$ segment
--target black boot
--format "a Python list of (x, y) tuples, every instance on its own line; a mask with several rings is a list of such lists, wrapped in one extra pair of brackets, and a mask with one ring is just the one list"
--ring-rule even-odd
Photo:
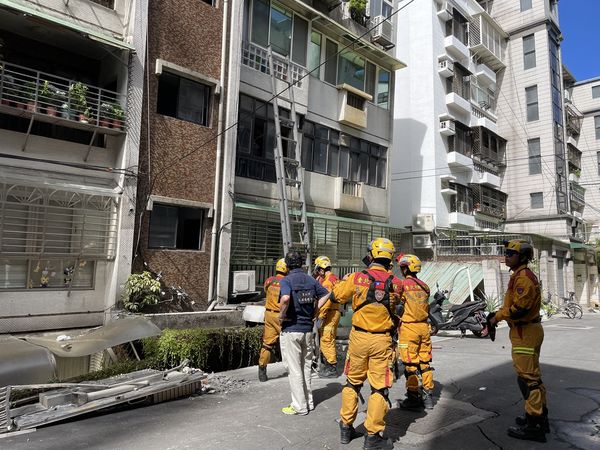
[(401, 409), (416, 410), (420, 410), (423, 408), (424, 404), (422, 399), (418, 392), (419, 391), (407, 391), (406, 398), (398, 403)]
[(339, 422), (340, 430), (340, 442), (343, 444), (348, 444), (354, 439), (362, 436), (363, 434), (356, 431), (351, 423), (347, 425), (341, 421)]
[(370, 434), (365, 435), (365, 439), (363, 447), (363, 450), (379, 449), (382, 450), (390, 450), (394, 448), (392, 441), (383, 437), (378, 433), (372, 435)]
[(322, 378), (336, 378), (338, 377), (337, 366), (336, 364), (331, 364), (328, 362), (324, 362), (321, 372), (319, 373), (319, 377)]
[(258, 378), (260, 382), (266, 382), (268, 379), (267, 374), (267, 370), (266, 366), (258, 366)]
[(432, 391), (430, 390), (423, 389), (422, 394), (422, 399), (424, 407), (428, 410), (432, 410), (434, 408), (433, 395)]
[(544, 420), (543, 416), (536, 417), (526, 414), (526, 425), (519, 427), (509, 427), (507, 431), (508, 435), (515, 438), (525, 440), (530, 440), (540, 442), (546, 442), (546, 440), (543, 422)]
[[(544, 430), (545, 433), (550, 433), (550, 429), (548, 417), (548, 410), (544, 405), (543, 410), (542, 419), (542, 423)], [(521, 415), (523, 416), (517, 416), (515, 419), (515, 423), (520, 426), (524, 426), (527, 425), (527, 420), (526, 415)]]

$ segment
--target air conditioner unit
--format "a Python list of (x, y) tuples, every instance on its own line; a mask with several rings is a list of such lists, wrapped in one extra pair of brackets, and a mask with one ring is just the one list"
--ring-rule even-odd
[(417, 214), (413, 221), (413, 230), (423, 231), (427, 231), (429, 232), (433, 231), (435, 226), (433, 214)]
[(255, 292), (256, 288), (256, 284), (255, 280), (256, 278), (254, 270), (246, 270), (242, 271), (233, 271), (233, 280), (232, 293), (235, 294)]
[(455, 122), (452, 120), (447, 119), (449, 120), (441, 120), (440, 123), (440, 133), (447, 136), (456, 134), (455, 133)]
[(432, 246), (431, 236), (428, 234), (424, 235), (413, 235), (412, 238), (412, 246), (414, 249), (425, 248), (431, 248)]
[(392, 36), (392, 25), (391, 21), (387, 20), (385, 16), (380, 15), (373, 18), (371, 22), (375, 27), (372, 32), (371, 38), (372, 42), (374, 42), (384, 47), (388, 46), (393, 45)]
[(480, 250), (482, 255), (495, 256), (502, 255), (503, 249), (503, 247), (499, 245), (494, 243), (492, 244), (487, 243), (480, 246)]
[(453, 15), (453, 8), (450, 2), (444, 0), (440, 6), (440, 7), (437, 12), (438, 17), (443, 20), (446, 21), (452, 19)]
[(445, 77), (449, 77), (453, 75), (454, 73), (454, 63), (452, 60), (448, 59), (441, 59), (438, 63), (438, 71), (441, 75)]

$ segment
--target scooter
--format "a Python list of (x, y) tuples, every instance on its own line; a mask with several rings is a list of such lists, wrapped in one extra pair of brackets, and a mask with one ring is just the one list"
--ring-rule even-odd
[(430, 303), (429, 321), (431, 328), (431, 334), (434, 335), (440, 330), (461, 330), (461, 338), (466, 335), (466, 330), (470, 330), (477, 337), (485, 337), (489, 334), (486, 322), (486, 305), (483, 300), (467, 301), (458, 305), (452, 305), (448, 311), (444, 313), (442, 306), (444, 302), (449, 298), (450, 291), (443, 291), (439, 289), (439, 285), (437, 285), (437, 291), (434, 295), (434, 299)]

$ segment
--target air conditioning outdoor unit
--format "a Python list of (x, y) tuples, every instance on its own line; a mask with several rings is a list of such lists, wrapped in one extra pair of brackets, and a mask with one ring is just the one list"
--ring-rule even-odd
[(446, 21), (450, 20), (453, 16), (453, 7), (450, 2), (444, 0), (440, 6), (437, 12), (438, 17), (443, 20)]
[(432, 246), (431, 236), (428, 234), (424, 234), (426, 235), (413, 235), (412, 238), (412, 245), (414, 249), (427, 248), (431, 248)]
[(375, 27), (372, 32), (371, 40), (376, 43), (384, 47), (393, 45), (392, 36), (392, 25), (391, 21), (387, 20), (385, 16), (380, 15), (373, 18), (371, 22)]
[(427, 231), (429, 232), (433, 231), (435, 226), (433, 214), (417, 214), (413, 221), (413, 230), (423, 231)]
[(456, 134), (455, 133), (455, 122), (452, 120), (447, 119), (449, 120), (441, 120), (440, 123), (440, 133), (447, 136)]
[(254, 270), (246, 270), (242, 271), (233, 271), (233, 280), (232, 293), (237, 294), (255, 292), (256, 288), (256, 281), (255, 283), (256, 276)]

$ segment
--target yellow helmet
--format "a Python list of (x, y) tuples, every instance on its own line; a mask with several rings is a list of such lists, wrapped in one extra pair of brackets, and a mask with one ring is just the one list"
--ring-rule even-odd
[(417, 273), (421, 271), (421, 260), (417, 256), (410, 254), (405, 254), (398, 258), (398, 263), (399, 267), (406, 267), (410, 272)]
[(288, 272), (288, 268), (284, 258), (282, 258), (278, 260), (276, 264), (276, 272), (280, 272), (285, 274)]
[(392, 241), (386, 238), (379, 237), (375, 239), (369, 244), (368, 249), (374, 259), (383, 258), (391, 260), (393, 257), (395, 251), (395, 247)]
[(523, 240), (516, 239), (512, 240), (503, 242), (506, 250), (510, 250), (516, 252), (520, 254), (520, 256), (525, 257), (528, 261), (533, 259), (533, 249), (532, 245), (528, 242)]
[(320, 256), (315, 259), (315, 266), (318, 268), (326, 269), (332, 266), (331, 261), (329, 257), (325, 256)]

